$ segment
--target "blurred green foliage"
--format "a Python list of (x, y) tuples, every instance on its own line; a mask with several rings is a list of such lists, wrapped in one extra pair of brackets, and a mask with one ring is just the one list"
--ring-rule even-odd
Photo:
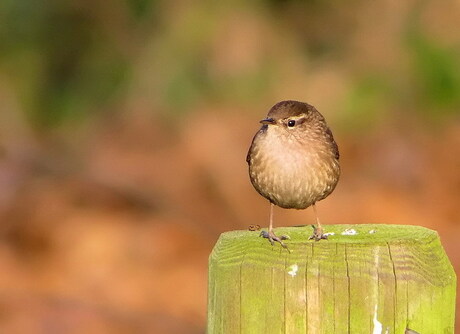
[(409, 45), (412, 55), (414, 78), (414, 84), (417, 91), (417, 97), (421, 103), (419, 107), (426, 112), (433, 113), (435, 116), (443, 113), (457, 112), (460, 107), (460, 50), (450, 49), (441, 46), (421, 34), (413, 31), (408, 38)]
[(345, 99), (343, 108), (344, 112), (343, 123), (347, 125), (349, 130), (364, 129), (371, 131), (383, 114), (391, 112), (391, 100), (390, 98), (392, 89), (389, 84), (383, 76), (376, 74), (373, 75), (369, 74), (364, 78), (356, 79)]
[(318, 58), (331, 57), (337, 60), (343, 57), (353, 32), (356, 27), (356, 14), (348, 9), (361, 5), (359, 1), (313, 0), (266, 0), (270, 5), (272, 16), (274, 19), (281, 16), (282, 20), (298, 38), (297, 41), (307, 57)]
[[(374, 23), (360, 16), (360, 9), (367, 4), (362, 1), (345, 2), (329, 1), (268, 0), (249, 3), (237, 0), (225, 3), (204, 0), (189, 4), (183, 1), (139, 0), (117, 0), (88, 2), (49, 0), (5, 0), (0, 3), (0, 63), (1, 79), (11, 86), (21, 104), (21, 108), (35, 126), (47, 128), (66, 122), (86, 118), (95, 113), (113, 109), (112, 105), (135, 91), (140, 84), (136, 82), (142, 75), (151, 78), (139, 92), (151, 96), (150, 109), (158, 108), (164, 111), (186, 112), (203, 103), (250, 103), (256, 100), (266, 99), (289, 80), (289, 75), (281, 72), (294, 59), (302, 59), (308, 66), (301, 70), (306, 83), (314, 66), (341, 66), (347, 74), (347, 93), (338, 111), (344, 115), (344, 121), (354, 126), (367, 127), (380, 120), (381, 116), (394, 108), (439, 118), (457, 113), (460, 106), (460, 42), (445, 46), (427, 35), (420, 18), (425, 2), (417, 2), (407, 16), (400, 35), (402, 52), (408, 54), (409, 64), (404, 68), (402, 59), (389, 70), (374, 68), (356, 68), (352, 58), (361, 50), (352, 47), (360, 37), (356, 31)], [(265, 34), (253, 43), (260, 43), (261, 51), (255, 56), (251, 66), (231, 67), (224, 71), (216, 70), (216, 58), (226, 54), (229, 59), (245, 51), (244, 43), (235, 51), (232, 44), (226, 45), (225, 36), (220, 35), (231, 11), (235, 17), (232, 28), (238, 27), (238, 13), (246, 13)], [(360, 42), (360, 47), (376, 47), (369, 40), (369, 46)], [(225, 51), (215, 55), (219, 47)]]
[(414, 92), (413, 96), (417, 101), (415, 104), (418, 111), (431, 117), (439, 119), (449, 114), (458, 113), (460, 106), (460, 40), (455, 46), (443, 45), (441, 41), (428, 36), (424, 30), (424, 24), (421, 19), (425, 2), (418, 2), (408, 17), (406, 27), (405, 42), (409, 51), (411, 63), (411, 75)]
[[(269, 54), (253, 66), (225, 70), (221, 73), (218, 63), (220, 45), (227, 47), (225, 39), (222, 35), (223, 17), (217, 14), (224, 11), (225, 5), (220, 6), (208, 1), (203, 1), (188, 9), (186, 13), (177, 14), (177, 21), (163, 26), (162, 34), (154, 42), (154, 51), (152, 57), (152, 66), (151, 75), (159, 78), (156, 82), (155, 90), (159, 100), (163, 102), (162, 108), (181, 114), (190, 110), (197, 104), (208, 102), (242, 101), (249, 102), (259, 97), (267, 91), (273, 78), (273, 73), (276, 68)], [(246, 50), (232, 50), (230, 45), (228, 52), (236, 55)], [(252, 7), (248, 6), (247, 11), (255, 11)]]
[(73, 119), (86, 116), (105, 103), (120, 88), (128, 73), (127, 59), (102, 28), (100, 23), (92, 12), (69, 2), (49, 1), (20, 1), (2, 1), (0, 13), (2, 23), (0, 29), (1, 49), (0, 53), (1, 69), (17, 90), (25, 110), (36, 125), (45, 127), (55, 125), (66, 119)]

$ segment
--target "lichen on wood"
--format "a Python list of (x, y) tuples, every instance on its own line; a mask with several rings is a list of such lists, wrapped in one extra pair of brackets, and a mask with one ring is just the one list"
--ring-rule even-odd
[(390, 333), (403, 334), (407, 327), (419, 333), (454, 333), (454, 325), (456, 275), (442, 247), (437, 233), (424, 227), (392, 225), (326, 225), (326, 232), (330, 232), (329, 239), (318, 242), (307, 240), (312, 231), (310, 226), (275, 229), (278, 235), (287, 234), (292, 238), (286, 242), (289, 252), (278, 245), (271, 246), (267, 240), (258, 237), (258, 231), (235, 231), (223, 233), (210, 256), (209, 265), (208, 333), (354, 333)]

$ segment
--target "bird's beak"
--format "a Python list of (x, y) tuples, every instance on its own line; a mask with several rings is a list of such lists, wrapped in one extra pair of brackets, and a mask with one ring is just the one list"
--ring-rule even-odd
[(262, 124), (274, 124), (277, 122), (272, 118), (266, 118), (262, 120), (259, 122)]

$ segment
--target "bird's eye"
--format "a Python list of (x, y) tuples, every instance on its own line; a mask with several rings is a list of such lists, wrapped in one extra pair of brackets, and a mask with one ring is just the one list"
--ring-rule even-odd
[(290, 126), (291, 128), (295, 126), (296, 123), (295, 120), (289, 120), (287, 124), (289, 128)]

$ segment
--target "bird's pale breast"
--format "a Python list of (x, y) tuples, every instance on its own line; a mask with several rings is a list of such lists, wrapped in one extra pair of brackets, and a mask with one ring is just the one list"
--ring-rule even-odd
[(258, 132), (251, 147), (249, 157), (249, 171), (252, 183), (258, 192), (275, 204), (284, 208), (290, 208), (303, 209), (328, 196), (334, 189), (338, 181), (340, 170), (338, 161), (330, 140), (322, 135), (313, 134), (303, 138), (302, 143), (293, 135), (279, 130), (275, 127), (268, 127)]

